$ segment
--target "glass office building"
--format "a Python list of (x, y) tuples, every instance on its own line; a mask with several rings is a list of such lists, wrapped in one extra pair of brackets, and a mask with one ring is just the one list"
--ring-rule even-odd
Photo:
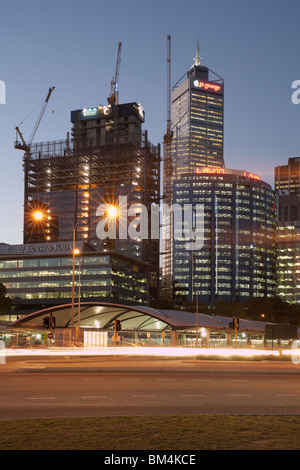
[(278, 225), (277, 230), (277, 294), (285, 301), (291, 303), (299, 303), (300, 299), (300, 267), (299, 263), (300, 255), (300, 220)]
[[(182, 232), (182, 227), (174, 224), (173, 278), (174, 300), (178, 306), (185, 301), (195, 301), (197, 296), (200, 303), (211, 304), (218, 298), (231, 302), (238, 300), (245, 302), (250, 297), (273, 296), (276, 291), (276, 248), (275, 244), (276, 224), (276, 194), (268, 184), (260, 180), (257, 175), (243, 171), (215, 168), (196, 168), (194, 173), (184, 175), (174, 182), (174, 204), (180, 204), (184, 210), (190, 205), (195, 210), (203, 210), (202, 240), (204, 245), (198, 250), (187, 249), (187, 245), (195, 234)], [(192, 224), (197, 225), (196, 216)]]
[(78, 253), (75, 258), (73, 271), (73, 242), (59, 242), (55, 243), (29, 244), (25, 245), (11, 245), (1, 244), (0, 249), (0, 279), (7, 289), (7, 294), (12, 300), (13, 309), (9, 316), (26, 314), (44, 308), (72, 302), (73, 272), (74, 276), (75, 301), (97, 301), (139, 305), (147, 305), (149, 298), (148, 265), (137, 260), (133, 263), (132, 259), (117, 253), (96, 252), (82, 242), (76, 242), (76, 249)]
[[(194, 167), (213, 167), (224, 168), (224, 80), (218, 75), (202, 64), (199, 55), (199, 49), (197, 45), (197, 53), (192, 66), (172, 88), (172, 117), (171, 121), (172, 139), (169, 145), (165, 145), (164, 154), (164, 200), (166, 204), (172, 204), (173, 182), (185, 174), (194, 172)], [(173, 289), (171, 285), (173, 269), (172, 256), (173, 249), (171, 236), (172, 230), (172, 222), (165, 216), (163, 223), (164, 230), (163, 241), (162, 272), (162, 287), (169, 298)]]
[(172, 146), (173, 179), (187, 172), (192, 172), (196, 166), (207, 167), (224, 167), (224, 82), (222, 78), (214, 74), (205, 66), (200, 64), (200, 60), (195, 63), (183, 78), (173, 87), (172, 96), (172, 127), (173, 131)]
[(274, 185), (278, 195), (278, 216), (277, 239), (277, 294), (284, 300), (291, 303), (298, 303), (300, 300), (300, 271), (299, 267), (300, 245), (300, 204), (299, 200), (300, 190), (300, 157), (293, 157), (288, 159), (287, 165), (276, 166), (274, 173)]
[(280, 190), (287, 191), (291, 194), (300, 194), (300, 157), (292, 157), (288, 159), (288, 164), (275, 167), (274, 177), (275, 183), (275, 190)]

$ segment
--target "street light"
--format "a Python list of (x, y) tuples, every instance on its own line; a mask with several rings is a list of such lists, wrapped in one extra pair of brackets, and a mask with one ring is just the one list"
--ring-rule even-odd
[(37, 221), (42, 220), (44, 215), (43, 214), (41, 211), (38, 211), (34, 212), (33, 216)]
[(72, 339), (73, 337), (74, 320), (75, 300), (75, 259), (77, 254), (78, 256), (78, 261), (79, 259), (78, 266), (78, 310), (77, 314), (78, 318), (78, 325), (76, 328), (76, 343), (79, 337), (80, 329), (80, 305), (81, 287), (80, 282), (81, 284), (81, 275), (80, 254), (80, 250), (77, 248), (73, 248), (73, 269), (72, 290)]
[(116, 207), (112, 205), (111, 204), (107, 211), (108, 216), (111, 218), (116, 218), (118, 214), (118, 210), (117, 207)]
[[(198, 322), (199, 308), (198, 287), (199, 287), (198, 282), (198, 277), (196, 273), (196, 254), (195, 247), (196, 241), (197, 240), (193, 239), (193, 243), (194, 243), (193, 247), (192, 256), (192, 293), (194, 290), (194, 284), (195, 282), (196, 296), (196, 347), (198, 347), (199, 327)], [(196, 232), (196, 209), (194, 206), (193, 208), (194, 224), (193, 231)]]
[(76, 329), (76, 343), (79, 339), (80, 341), (80, 310), (81, 292), (81, 268), (80, 255), (80, 251), (78, 259), (79, 261), (78, 267), (79, 271), (78, 272), (78, 315), (78, 325)]
[(76, 255), (80, 254), (80, 250), (75, 247), (75, 243), (76, 229), (77, 224), (76, 223), (73, 229), (73, 248), (72, 253), (73, 257), (72, 276), (72, 297), (71, 318), (71, 341), (75, 340), (74, 339), (74, 317), (75, 297), (75, 261)]
[(31, 208), (30, 215), (31, 218), (34, 222), (34, 227), (38, 226), (37, 227), (37, 242), (40, 242), (40, 230), (43, 223), (43, 220), (45, 215), (43, 211), (39, 209), (36, 210), (32, 209)]

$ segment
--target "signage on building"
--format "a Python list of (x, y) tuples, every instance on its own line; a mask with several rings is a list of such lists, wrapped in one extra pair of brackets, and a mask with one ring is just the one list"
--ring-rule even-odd
[(97, 108), (84, 108), (82, 111), (82, 116), (85, 117), (93, 117), (97, 116), (98, 110)]
[(244, 171), (243, 173), (245, 174), (243, 175), (253, 179), (260, 180), (261, 180), (261, 177), (252, 173), (248, 173)]
[[(4, 245), (0, 246), (0, 254), (3, 255), (29, 255), (27, 256), (46, 254), (72, 254), (73, 250), (73, 241), (67, 242), (39, 243), (33, 244), (11, 245)], [(83, 242), (76, 242), (75, 247), (83, 251)]]
[(243, 170), (235, 170), (220, 168), (200, 167), (196, 167), (195, 172), (199, 174), (207, 173), (208, 174), (230, 174), (238, 176), (243, 176), (260, 181), (261, 177), (253, 173), (250, 173)]
[(196, 80), (194, 80), (193, 85), (198, 88), (202, 88), (206, 90), (211, 90), (215, 92), (217, 92), (221, 90), (221, 85), (216, 84), (202, 81)]
[(221, 168), (208, 168), (196, 167), (196, 173), (200, 173), (217, 174), (225, 174), (225, 169)]

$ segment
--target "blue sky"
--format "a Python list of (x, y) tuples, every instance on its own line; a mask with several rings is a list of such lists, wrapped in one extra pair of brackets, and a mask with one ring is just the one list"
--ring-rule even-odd
[(175, 0), (117, 0), (113, 1), (93, 0), (38, 0), (2, 0), (0, 18), (0, 79), (6, 84), (6, 104), (0, 104), (0, 242), (22, 243), (23, 217), (23, 183), (22, 152), (14, 149), (15, 126), (20, 124), (24, 137), (28, 140), (50, 85), (55, 88), (34, 141), (62, 140), (71, 129), (70, 110), (106, 104), (112, 78), (115, 71), (118, 43), (122, 41), (122, 51), (119, 84), (120, 102), (137, 101), (144, 106), (146, 114), (145, 128), (153, 145), (161, 142), (166, 129), (167, 35), (172, 36), (172, 83), (177, 82), (193, 63), (198, 38), (203, 63), (223, 77), (225, 82), (225, 163), (228, 168), (243, 169), (256, 173), (273, 186), (274, 167), (286, 163), (289, 157), (300, 155), (299, 139), (300, 105), (294, 105), (291, 100), (293, 80), (300, 80), (299, 34), (300, 0), (214, 0), (210, 1), (190, 0), (181, 1)]

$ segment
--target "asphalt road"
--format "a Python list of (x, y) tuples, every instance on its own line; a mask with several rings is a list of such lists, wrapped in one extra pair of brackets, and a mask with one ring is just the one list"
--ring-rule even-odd
[(48, 360), (44, 359), (10, 361), (7, 365), (0, 365), (0, 419), (52, 417), (73, 417), (180, 414), (291, 415), (300, 415), (300, 367), (289, 363), (275, 364), (220, 363), (195, 361), (169, 361), (107, 358), (102, 360), (76, 359)]

